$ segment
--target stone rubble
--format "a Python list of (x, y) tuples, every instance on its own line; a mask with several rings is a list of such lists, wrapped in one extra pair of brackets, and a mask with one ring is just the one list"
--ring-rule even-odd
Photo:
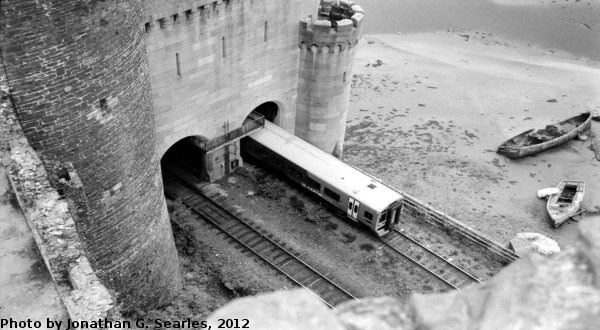
[[(91, 267), (83, 249), (68, 203), (51, 185), (41, 160), (23, 135), (7, 98), (3, 98), (0, 108), (0, 135), (2, 139), (0, 146), (0, 159), (7, 170), (8, 178), (45, 263), (57, 287), (58, 292), (72, 320), (80, 321), (84, 320), (91, 321), (106, 317), (115, 320), (121, 317), (116, 310), (116, 304), (110, 292), (101, 284)], [(75, 172), (70, 176), (79, 180)]]

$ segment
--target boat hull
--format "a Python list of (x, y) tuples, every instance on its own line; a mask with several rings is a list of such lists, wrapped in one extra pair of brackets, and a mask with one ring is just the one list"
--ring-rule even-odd
[(580, 212), (581, 208), (581, 204), (584, 196), (585, 184), (580, 181), (568, 181), (564, 180), (556, 187), (559, 189), (559, 193), (550, 196), (547, 202), (547, 211), (553, 223), (554, 229), (576, 214)]
[(534, 130), (529, 130), (518, 135), (508, 140), (498, 147), (497, 153), (501, 154), (512, 159), (518, 158), (538, 153), (555, 147), (575, 138), (591, 127), (591, 120), (592, 116), (591, 113), (586, 113), (570, 118), (558, 124), (559, 125), (570, 121), (578, 119), (578, 116), (582, 118), (581, 122), (573, 129), (564, 134), (545, 142), (528, 145), (518, 145), (518, 142), (528, 138)]

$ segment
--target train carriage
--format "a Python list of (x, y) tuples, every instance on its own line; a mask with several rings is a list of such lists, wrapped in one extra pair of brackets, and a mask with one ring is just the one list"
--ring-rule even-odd
[(269, 122), (265, 122), (265, 126), (242, 140), (242, 150), (263, 164), (291, 179), (329, 203), (353, 221), (365, 224), (379, 236), (385, 235), (398, 224), (402, 205), (402, 195), (398, 192), (385, 185), (377, 179), (349, 165)]

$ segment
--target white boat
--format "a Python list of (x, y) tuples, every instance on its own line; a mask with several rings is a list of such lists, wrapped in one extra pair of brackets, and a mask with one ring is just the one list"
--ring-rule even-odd
[(580, 181), (574, 181), (564, 180), (557, 187), (559, 192), (550, 196), (547, 202), (547, 210), (555, 228), (576, 214), (581, 210), (581, 205), (584, 195), (585, 183)]

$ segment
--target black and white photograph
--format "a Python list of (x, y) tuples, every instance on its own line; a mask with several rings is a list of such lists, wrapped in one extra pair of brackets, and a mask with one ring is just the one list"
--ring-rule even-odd
[(591, 330), (600, 329), (600, 0), (0, 0), (0, 329), (75, 329), (434, 330)]

